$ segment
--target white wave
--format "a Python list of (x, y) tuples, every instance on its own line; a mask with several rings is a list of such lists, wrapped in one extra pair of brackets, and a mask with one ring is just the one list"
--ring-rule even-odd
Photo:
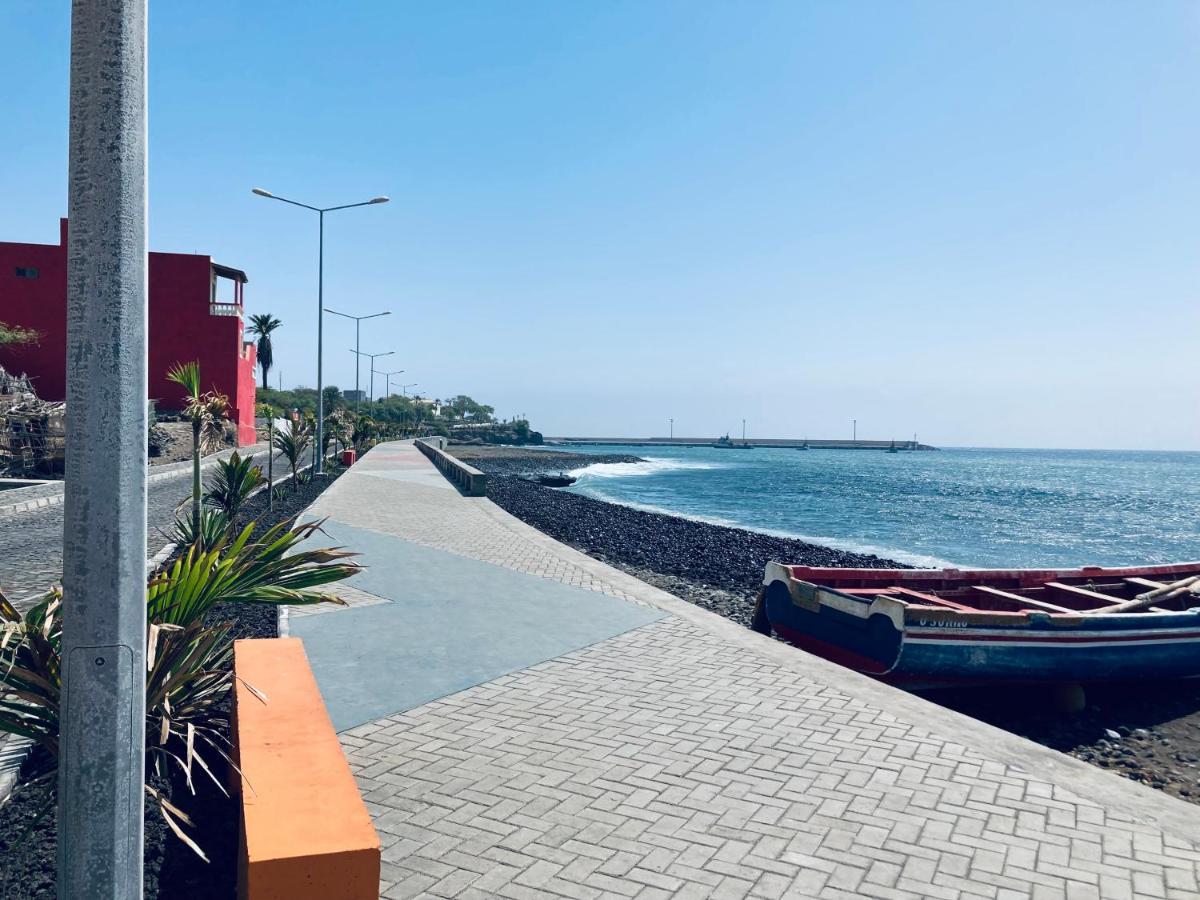
[(821, 536), (814, 536), (770, 531), (763, 529), (748, 529), (765, 531), (769, 533), (856, 553), (874, 555), (924, 569), (938, 569), (954, 567), (962, 565), (934, 556), (840, 538)]
[(640, 462), (632, 463), (594, 463), (568, 472), (577, 479), (588, 478), (607, 479), (651, 475), (676, 470), (703, 470), (724, 468), (721, 464), (664, 458), (648, 458)]

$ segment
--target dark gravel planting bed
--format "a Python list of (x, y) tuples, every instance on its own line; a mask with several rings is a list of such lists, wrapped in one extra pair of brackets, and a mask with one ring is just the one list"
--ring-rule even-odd
[[(151, 782), (192, 818), (196, 826), (188, 831), (212, 861), (206, 864), (169, 831), (156, 807), (147, 806), (145, 820), (144, 884), (146, 900), (215, 900), (234, 897), (239, 816), (236, 800), (223, 796), (205, 775), (194, 776), (195, 797), (191, 795), (179, 772)], [(30, 823), (36, 812), (55, 800), (53, 785), (18, 784), (6, 806), (0, 807), (0, 898), (55, 898), (56, 828), (52, 809), (30, 832)], [(249, 500), (238, 517), (239, 523), (257, 521), (256, 534), (278, 522), (293, 519), (342, 473), (340, 468), (330, 467), (326, 479), (313, 481), (275, 503), (273, 512), (267, 513), (268, 498), (265, 491)], [(223, 604), (214, 608), (205, 619), (209, 622), (233, 622), (232, 639), (277, 637), (277, 608), (265, 605)], [(222, 778), (229, 774), (214, 766), (215, 775)], [(24, 769), (27, 773), (36, 761), (31, 758)]]

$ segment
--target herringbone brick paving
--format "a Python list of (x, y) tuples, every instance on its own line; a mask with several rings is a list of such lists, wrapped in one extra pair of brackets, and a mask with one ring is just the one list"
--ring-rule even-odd
[[(1196, 843), (1128, 813), (1119, 802), (1039, 778), (1037, 763), (1019, 767), (994, 757), (989, 746), (967, 746), (912, 715), (903, 718), (853, 696), (856, 679), (816, 678), (687, 617), (673, 616), (592, 646), (343, 733), (341, 739), (383, 842), (383, 897), (656, 897), (1103, 898), (1200, 896), (1200, 851)], [(424, 514), (436, 522), (436, 546), (469, 556), (503, 544), (510, 567), (553, 578), (538, 556), (553, 552), (552, 542), (532, 538), (526, 527), (446, 491), (438, 504), (413, 485), (360, 477), (371, 486), (359, 492), (351, 472), (323, 497), (323, 513), (359, 527), (398, 528), (408, 540)], [(603, 581), (603, 566), (588, 571), (564, 548), (562, 565)], [(628, 595), (627, 576), (612, 573), (612, 591)], [(943, 723), (954, 715), (940, 710), (928, 718)]]

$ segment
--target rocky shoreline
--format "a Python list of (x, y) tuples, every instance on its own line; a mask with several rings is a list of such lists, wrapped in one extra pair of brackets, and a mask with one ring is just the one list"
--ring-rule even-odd
[[(815, 566), (907, 568), (898, 562), (788, 539), (630, 508), (526, 481), (517, 476), (570, 470), (596, 463), (640, 462), (639, 457), (504, 448), (450, 447), (450, 452), (489, 474), (488, 497), (505, 510), (556, 539), (678, 597), (748, 627), (765, 563), (774, 559)], [(1200, 803), (1200, 682), (1087, 686), (1085, 709), (1075, 713), (1064, 712), (1044, 687), (997, 687), (925, 692), (928, 699), (1125, 777), (1152, 786), (1186, 801)]]

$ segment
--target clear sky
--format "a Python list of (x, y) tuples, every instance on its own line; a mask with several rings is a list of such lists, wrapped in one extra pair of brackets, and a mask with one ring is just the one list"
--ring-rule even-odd
[[(322, 206), (389, 194), (393, 202), (327, 217), (326, 304), (352, 312), (394, 311), (364, 332), (363, 347), (430, 396), (469, 393), (505, 414), (526, 413), (547, 435), (661, 435), (710, 436), (748, 424), (751, 437), (849, 437), (853, 417), (863, 438), (920, 438), (941, 445), (1200, 448), (1200, 4), (1075, 2), (599, 2), (150, 2), (150, 247), (207, 254), (248, 272), (247, 307), (282, 318), (275, 357), (285, 385), (315, 384), (316, 215), (251, 195), (252, 185)], [(0, 239), (54, 242), (65, 207), (69, 3), (5, 0), (0, 3)], [(326, 383), (353, 386), (352, 323), (326, 320)]]

